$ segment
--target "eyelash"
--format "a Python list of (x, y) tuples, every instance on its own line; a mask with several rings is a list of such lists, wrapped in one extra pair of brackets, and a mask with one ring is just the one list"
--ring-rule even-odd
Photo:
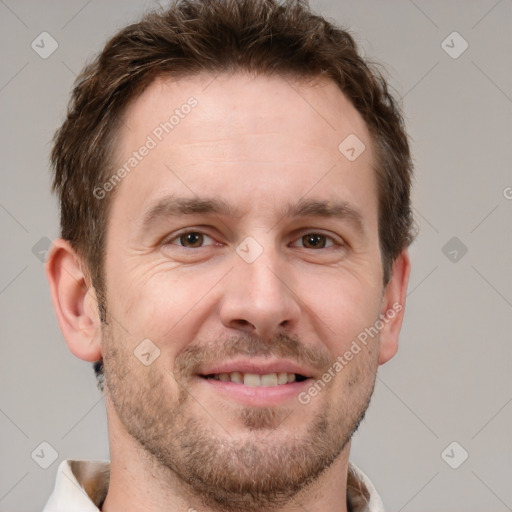
[[(197, 230), (188, 230), (176, 234), (171, 238), (164, 240), (163, 245), (174, 245), (181, 248), (186, 250), (199, 249), (207, 247), (203, 245), (199, 247), (185, 247), (181, 245), (171, 243), (175, 240), (180, 238), (185, 235), (191, 234), (195, 234), (202, 235), (209, 238), (213, 240), (213, 238), (205, 233), (201, 231)], [(319, 235), (331, 241), (332, 243), (330, 246), (317, 248), (318, 249), (302, 247), (305, 249), (315, 250), (324, 249), (331, 249), (337, 246), (342, 247), (346, 245), (344, 242), (339, 242), (333, 237), (320, 232), (314, 231), (310, 231), (308, 232), (304, 232), (299, 236), (295, 242), (300, 240), (304, 237), (308, 235)], [(209, 245), (215, 245), (214, 243)]]

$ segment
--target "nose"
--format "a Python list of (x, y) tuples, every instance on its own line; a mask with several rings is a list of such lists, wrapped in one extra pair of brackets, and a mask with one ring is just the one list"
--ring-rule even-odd
[(248, 263), (235, 254), (235, 266), (226, 281), (220, 309), (220, 317), (224, 326), (233, 329), (241, 330), (265, 338), (270, 338), (285, 328), (289, 330), (296, 326), (300, 317), (300, 307), (289, 271), (285, 269), (286, 262), (280, 261), (275, 251), (265, 250), (261, 256), (254, 262)]

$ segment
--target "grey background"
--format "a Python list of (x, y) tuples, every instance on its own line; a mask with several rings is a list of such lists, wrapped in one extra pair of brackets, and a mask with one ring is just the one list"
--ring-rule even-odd
[[(403, 104), (416, 164), (414, 199), (420, 236), (411, 248), (413, 267), (399, 355), (381, 368), (373, 400), (365, 421), (354, 438), (351, 459), (369, 475), (382, 497), (388, 511), (512, 511), (512, 344), (510, 339), (512, 304), (511, 240), (512, 184), (512, 72), (512, 1), (323, 1), (312, 1), (312, 8), (349, 28), (368, 56), (382, 63)], [(109, 458), (104, 402), (97, 390), (91, 365), (75, 358), (66, 347), (52, 309), (42, 261), (36, 256), (58, 233), (57, 200), (51, 196), (48, 163), (51, 136), (61, 122), (75, 75), (113, 32), (155, 3), (123, 0), (24, 1), (0, 0), (1, 76), (0, 80), (2, 181), (0, 203), (2, 250), (0, 285), (1, 320), (0, 511), (40, 511), (53, 488), (57, 465), (65, 458)], [(30, 46), (42, 31), (50, 33), (60, 46), (51, 56), (43, 60)], [(58, 459), (47, 469), (42, 469), (30, 455), (44, 440), (58, 452)], [(440, 45), (455, 30), (469, 43), (468, 49), (455, 60)], [(461, 39), (447, 40), (452, 52), (461, 48)], [(465, 449), (470, 456), (457, 470), (449, 467), (459, 462)], [(443, 458), (440, 454), (455, 440), (458, 445)], [(458, 239), (443, 249), (452, 236)]]

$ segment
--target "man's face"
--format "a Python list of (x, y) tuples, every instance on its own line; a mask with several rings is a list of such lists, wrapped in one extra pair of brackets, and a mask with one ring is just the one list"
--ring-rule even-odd
[[(109, 414), (162, 465), (211, 503), (237, 507), (237, 500), (245, 491), (245, 508), (282, 503), (329, 467), (345, 447), (369, 403), (378, 364), (379, 342), (377, 335), (305, 405), (299, 399), (350, 347), (360, 333), (374, 324), (382, 312), (382, 269), (378, 238), (378, 205), (370, 135), (360, 115), (333, 83), (300, 84), (278, 77), (218, 76), (202, 75), (177, 81), (157, 80), (128, 108), (118, 140), (117, 161), (119, 168), (138, 152), (128, 175), (117, 186), (109, 215), (105, 268), (109, 326), (104, 329), (102, 343)], [(353, 133), (367, 148), (353, 161), (338, 149), (340, 142)], [(167, 122), (177, 108), (179, 119), (167, 133), (159, 124)], [(214, 200), (232, 210), (210, 211)], [(320, 203), (339, 209), (327, 216)], [(191, 96), (198, 102), (190, 108), (181, 108)], [(175, 205), (188, 199), (187, 208)]]

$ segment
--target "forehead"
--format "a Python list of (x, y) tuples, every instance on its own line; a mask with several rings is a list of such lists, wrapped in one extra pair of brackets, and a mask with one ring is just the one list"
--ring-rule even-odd
[[(138, 98), (127, 107), (124, 116), (124, 123), (120, 132), (121, 149), (129, 149), (138, 142), (136, 132), (152, 133), (159, 124), (170, 120), (173, 113), (180, 110), (193, 96), (197, 102), (197, 106), (184, 124), (178, 121), (167, 138), (169, 143), (192, 142), (189, 128), (195, 131), (194, 138), (199, 146), (201, 141), (212, 140), (224, 142), (249, 133), (256, 135), (261, 132), (268, 133), (270, 123), (275, 127), (274, 136), (278, 137), (292, 131), (299, 145), (306, 138), (310, 144), (320, 144), (325, 147), (331, 141), (337, 147), (339, 139), (347, 130), (358, 134), (363, 138), (369, 138), (368, 130), (360, 114), (332, 80), (320, 76), (308, 79), (281, 75), (272, 76), (260, 75), (254, 76), (243, 73), (213, 75), (203, 73), (180, 79), (159, 78), (152, 82)], [(326, 141), (326, 134), (330, 135)]]
[[(128, 171), (117, 189), (114, 204), (130, 202), (132, 221), (158, 198), (169, 194), (223, 196), (231, 203), (247, 204), (247, 193), (264, 208), (270, 192), (274, 197), (285, 194), (297, 200), (312, 190), (328, 199), (343, 190), (343, 199), (363, 203), (374, 200), (376, 196), (372, 166), (373, 158), (370, 135), (362, 117), (333, 81), (321, 78), (313, 82), (281, 76), (252, 76), (242, 73), (231, 75), (202, 74), (180, 79), (157, 79), (126, 110), (117, 140), (117, 168), (125, 167)], [(340, 151), (347, 139), (357, 152), (365, 148), (359, 157), (352, 161)], [(141, 151), (145, 145), (151, 149)], [(125, 165), (131, 160), (134, 166)]]

